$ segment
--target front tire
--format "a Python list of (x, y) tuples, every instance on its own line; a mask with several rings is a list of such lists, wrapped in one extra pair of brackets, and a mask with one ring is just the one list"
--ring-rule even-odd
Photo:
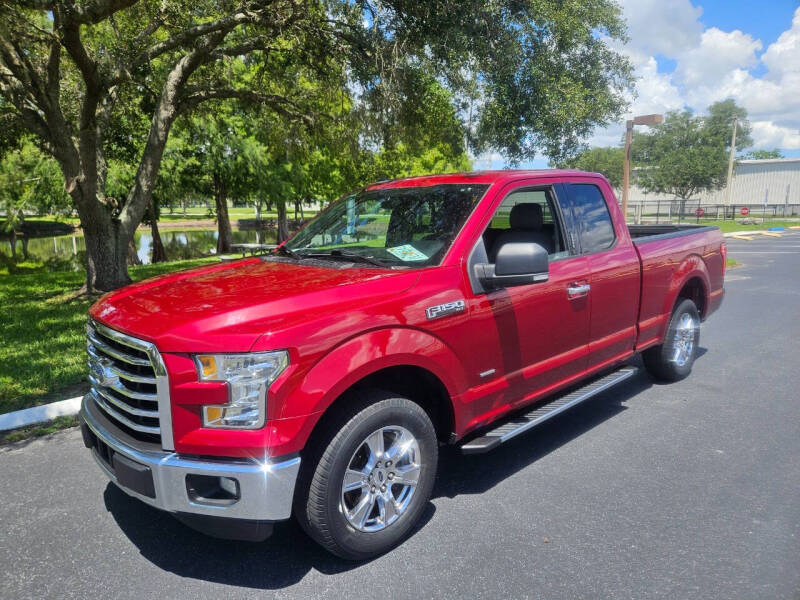
[(669, 323), (663, 344), (649, 348), (642, 353), (643, 362), (648, 372), (656, 379), (672, 382), (680, 380), (688, 376), (691, 371), (696, 356), (699, 343), (699, 331), (700, 317), (696, 306), (692, 300), (683, 299), (676, 305)]
[(430, 498), (435, 478), (438, 456), (438, 444), (434, 428), (426, 412), (417, 404), (408, 399), (377, 391), (361, 393), (352, 408), (328, 423), (317, 442), (316, 461), (299, 483), (295, 512), (301, 525), (315, 541), (334, 554), (346, 559), (362, 560), (385, 553), (405, 539), (421, 516)]

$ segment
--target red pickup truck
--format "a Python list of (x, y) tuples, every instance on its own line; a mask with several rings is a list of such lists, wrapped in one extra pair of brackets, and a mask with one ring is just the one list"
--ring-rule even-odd
[(458, 444), (465, 454), (487, 451), (635, 374), (629, 360), (639, 353), (652, 376), (672, 381), (687, 376), (697, 353), (700, 322), (721, 306), (726, 249), (718, 228), (697, 226), (627, 226), (607, 180), (598, 174), (547, 170), (466, 173), (381, 182), (338, 200), (274, 252), (154, 278), (105, 295), (91, 309), (87, 328), (91, 391), (83, 400), (81, 420), (84, 441), (107, 476), (127, 493), (215, 536), (263, 540), (276, 522), (295, 516), (313, 539), (340, 556), (358, 560), (387, 551), (407, 535), (428, 503), (436, 476), (438, 444)]

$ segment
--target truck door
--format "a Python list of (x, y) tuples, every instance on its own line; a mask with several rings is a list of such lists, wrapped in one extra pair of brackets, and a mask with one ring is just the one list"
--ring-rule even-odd
[(498, 411), (529, 402), (577, 376), (586, 368), (589, 330), (589, 300), (581, 286), (587, 284), (589, 275), (588, 258), (579, 255), (571, 243), (565, 219), (554, 187), (516, 182), (506, 189), (502, 200), (472, 254), (471, 264), (477, 254), (483, 254), (482, 261), (493, 262), (499, 248), (505, 241), (532, 241), (546, 247), (549, 255), (549, 277), (548, 281), (484, 292), (480, 290), (470, 299), (474, 338), (475, 363), (483, 379), (480, 384), (503, 377), (503, 386), (491, 385), (493, 389), (501, 391), (492, 395), (484, 409)]
[[(636, 322), (639, 304), (640, 288), (640, 263), (626, 227), (622, 215), (610, 190), (604, 191), (595, 181), (565, 183), (561, 186), (567, 193), (571, 209), (579, 234), (580, 254), (588, 259), (590, 274), (588, 295), (591, 309), (588, 365), (590, 369), (599, 368), (627, 358), (632, 354), (636, 338)], [(614, 221), (621, 225), (615, 230)], [(614, 220), (608, 208), (614, 211)]]

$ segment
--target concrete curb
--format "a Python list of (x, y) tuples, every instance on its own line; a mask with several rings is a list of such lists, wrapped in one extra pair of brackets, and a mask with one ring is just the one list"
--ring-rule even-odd
[(75, 415), (79, 412), (81, 404), (82, 396), (21, 410), (11, 412), (0, 415), (0, 431), (10, 430), (50, 421), (60, 416), (70, 416)]
[(730, 237), (744, 235), (758, 235), (767, 233), (767, 230), (746, 230), (742, 231), (723, 233), (724, 237)]

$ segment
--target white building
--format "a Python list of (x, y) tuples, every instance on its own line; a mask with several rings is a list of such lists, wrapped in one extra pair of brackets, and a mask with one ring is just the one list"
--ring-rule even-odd
[[(741, 160), (736, 164), (732, 183), (730, 203), (734, 205), (768, 205), (800, 204), (800, 158), (782, 158), (780, 159)], [(646, 194), (636, 186), (631, 186), (630, 203), (665, 201), (675, 200), (673, 196), (658, 194)], [(724, 187), (718, 191), (698, 193), (692, 199), (703, 204), (726, 204), (726, 191)]]

